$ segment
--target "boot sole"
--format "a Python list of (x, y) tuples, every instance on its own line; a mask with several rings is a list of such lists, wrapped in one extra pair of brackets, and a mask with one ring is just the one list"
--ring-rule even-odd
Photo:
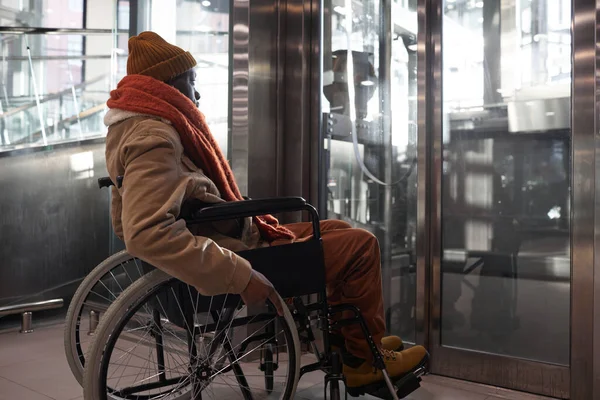
[[(399, 377), (392, 378), (392, 382), (396, 389), (396, 393), (399, 399), (404, 398), (416, 390), (420, 387), (421, 377), (426, 373), (426, 369), (429, 359), (429, 354), (427, 353), (420, 363), (410, 371)], [(357, 387), (346, 387), (347, 393), (352, 397), (358, 397), (366, 394), (386, 400), (391, 400), (392, 396), (390, 393), (385, 381), (379, 381), (374, 383)]]

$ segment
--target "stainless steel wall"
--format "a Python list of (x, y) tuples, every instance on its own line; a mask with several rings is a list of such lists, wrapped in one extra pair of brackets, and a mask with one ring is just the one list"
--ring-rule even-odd
[(109, 191), (98, 189), (96, 178), (107, 175), (104, 159), (104, 140), (99, 140), (73, 146), (56, 147), (38, 151), (0, 153), (0, 250), (0, 304), (12, 303), (33, 298), (67, 297), (72, 295), (79, 281), (96, 265), (110, 254), (112, 236), (109, 220)]
[[(231, 17), (233, 33), (232, 53), (233, 67), (231, 73), (232, 88), (231, 155), (233, 170), (242, 191), (255, 198), (275, 196), (304, 196), (316, 205), (318, 201), (318, 174), (320, 151), (320, 50), (320, 2), (302, 2), (294, 0), (258, 0), (249, 7), (247, 0), (234, 0)], [(298, 216), (283, 216), (294, 219)]]
[(600, 392), (594, 382), (600, 379), (599, 359), (594, 359), (594, 349), (599, 345), (600, 331), (594, 329), (594, 319), (598, 313), (594, 303), (598, 304), (598, 296), (600, 292), (594, 293), (594, 279), (598, 280), (594, 265), (595, 253), (594, 244), (598, 229), (594, 222), (594, 215), (598, 212), (595, 208), (597, 203), (595, 192), (599, 186), (596, 177), (595, 142), (597, 142), (596, 113), (596, 69), (597, 49), (596, 44), (597, 10), (598, 6), (596, 0), (575, 0), (573, 4), (573, 22), (572, 26), (573, 44), (572, 99), (571, 105), (572, 125), (572, 167), (573, 171), (572, 192), (572, 227), (571, 240), (572, 244), (571, 285), (571, 399), (596, 399), (600, 397)]

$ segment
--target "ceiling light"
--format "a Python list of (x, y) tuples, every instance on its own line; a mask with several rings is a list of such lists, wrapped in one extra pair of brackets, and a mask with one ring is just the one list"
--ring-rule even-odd
[(346, 9), (343, 7), (339, 6), (335, 6), (334, 9), (335, 12), (342, 15), (346, 15)]

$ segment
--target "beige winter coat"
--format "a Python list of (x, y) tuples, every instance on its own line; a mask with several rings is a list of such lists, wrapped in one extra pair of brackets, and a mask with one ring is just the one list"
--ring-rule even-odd
[(213, 223), (193, 227), (193, 232), (187, 228), (184, 220), (177, 220), (183, 203), (189, 199), (196, 199), (206, 203), (219, 203), (224, 202), (213, 182), (184, 155), (179, 135), (169, 122), (156, 117), (148, 116), (111, 108), (105, 118), (105, 124), (109, 127), (106, 145), (106, 161), (109, 174), (114, 183), (118, 176), (124, 176), (122, 188), (112, 188), (112, 220), (116, 235), (123, 239), (129, 253), (181, 280), (196, 287), (199, 292), (205, 295), (243, 292), (250, 278), (251, 268), (250, 263), (233, 252), (259, 246), (259, 233), (250, 218)]

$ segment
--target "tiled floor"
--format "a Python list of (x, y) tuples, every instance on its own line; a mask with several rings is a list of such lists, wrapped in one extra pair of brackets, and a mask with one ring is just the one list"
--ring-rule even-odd
[[(11, 329), (0, 332), (0, 400), (69, 400), (82, 399), (82, 389), (73, 377), (66, 361), (63, 346), (63, 324), (51, 324), (43, 327), (38, 323), (35, 332), (28, 334), (19, 334), (17, 329)], [(426, 376), (421, 388), (406, 399), (414, 400), (541, 400), (541, 397), (514, 393), (506, 390), (471, 384), (433, 376)], [(299, 384), (296, 399), (323, 399), (322, 374), (318, 371), (303, 377)], [(364, 399), (374, 399), (374, 397), (366, 397)]]

